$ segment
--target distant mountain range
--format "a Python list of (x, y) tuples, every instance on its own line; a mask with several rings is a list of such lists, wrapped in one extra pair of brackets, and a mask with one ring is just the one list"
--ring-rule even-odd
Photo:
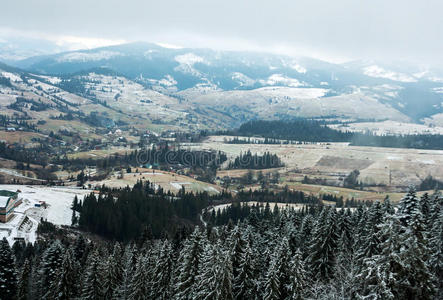
[[(421, 122), (443, 125), (443, 71), (427, 69), (404, 64), (384, 64), (372, 61), (359, 61), (342, 64), (334, 64), (305, 57), (296, 58), (265, 53), (217, 51), (208, 49), (180, 48), (169, 48), (154, 44), (141, 42), (93, 49), (29, 57), (21, 60), (8, 60), (9, 64), (33, 74), (48, 75), (68, 81), (92, 74), (98, 74), (121, 77), (156, 93), (176, 100), (177, 104), (172, 106), (170, 101), (168, 108), (218, 118), (225, 114), (226, 128), (231, 127), (250, 119), (280, 119), (298, 117), (315, 117), (349, 119), (395, 120), (409, 122)], [(200, 122), (198, 117), (194, 122)]]

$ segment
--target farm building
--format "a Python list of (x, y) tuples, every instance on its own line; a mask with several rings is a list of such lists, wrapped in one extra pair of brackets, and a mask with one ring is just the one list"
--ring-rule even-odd
[(21, 202), (21, 200), (17, 200), (17, 195), (19, 195), (15, 192), (7, 191), (3, 190), (1, 191), (0, 192), (0, 222), (4, 223), (8, 222), (13, 215), (15, 207), (19, 205)]

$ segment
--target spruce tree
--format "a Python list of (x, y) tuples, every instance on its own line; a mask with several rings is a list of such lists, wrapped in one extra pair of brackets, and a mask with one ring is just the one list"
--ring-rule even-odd
[(331, 210), (330, 208), (324, 208), (321, 213), (317, 221), (314, 229), (313, 236), (309, 249), (309, 255), (308, 259), (311, 270), (312, 276), (318, 279), (327, 281), (333, 277), (335, 263), (336, 247), (337, 247), (338, 235), (336, 227), (335, 210)]
[(301, 251), (297, 249), (292, 257), (290, 264), (290, 282), (287, 287), (289, 295), (288, 296), (289, 299), (298, 300), (304, 299), (306, 288), (308, 287), (309, 281), (308, 275), (305, 266)]
[(59, 240), (55, 240), (50, 246), (43, 254), (41, 262), (41, 266), (39, 270), (40, 276), (40, 281), (41, 297), (46, 298), (51, 298), (52, 293), (55, 289), (55, 286), (58, 281), (58, 272), (62, 265), (63, 261), (64, 247)]
[(429, 265), (433, 273), (437, 280), (438, 286), (438, 293), (437, 297), (443, 298), (443, 210), (441, 207), (441, 199), (437, 198), (432, 206), (431, 211), (430, 224), (432, 224), (429, 233), (429, 251), (430, 255), (429, 260)]
[(109, 255), (105, 262), (104, 270), (103, 287), (104, 297), (107, 299), (111, 299), (120, 284), (121, 284), (123, 275), (123, 268), (121, 258), (122, 251), (119, 243), (118, 242), (114, 244), (113, 254)]
[(130, 244), (126, 246), (122, 260), (122, 279), (116, 290), (114, 290), (112, 298), (115, 299), (122, 299), (124, 300), (129, 299), (131, 288), (130, 289), (132, 277), (135, 270), (136, 264), (136, 254), (135, 245)]
[(231, 235), (229, 241), (230, 245), (231, 251), (230, 250), (233, 271), (234, 281), (237, 276), (238, 276), (241, 262), (245, 253), (245, 248), (247, 243), (244, 239), (242, 235), (241, 230), (238, 225), (232, 230)]
[(14, 259), (13, 254), (6, 238), (4, 237), (0, 243), (0, 297), (3, 297), (5, 299), (15, 299), (17, 294), (17, 276), (15, 268), (15, 263)]
[(134, 300), (142, 300), (147, 298), (149, 294), (149, 288), (150, 282), (149, 278), (147, 264), (148, 266), (147, 257), (143, 255), (139, 255), (136, 266), (136, 269), (133, 275), (130, 287), (131, 292), (130, 293), (129, 299)]
[(17, 299), (20, 300), (25, 300), (29, 298), (31, 290), (30, 286), (31, 268), (31, 264), (29, 260), (30, 259), (26, 259), (22, 267), (22, 269), (19, 278), (19, 282)]
[(89, 256), (87, 262), (87, 267), (84, 276), (83, 286), (81, 296), (82, 299), (103, 299), (102, 277), (100, 273), (100, 267), (99, 269), (100, 260), (97, 248)]
[(365, 228), (362, 232), (360, 238), (360, 244), (358, 250), (356, 254), (356, 260), (359, 261), (360, 265), (362, 264), (362, 260), (367, 257), (370, 257), (380, 252), (380, 242), (378, 238), (378, 226), (383, 219), (384, 212), (381, 205), (379, 201), (375, 201), (368, 210), (367, 215), (367, 220), (366, 224), (362, 224)]
[(433, 299), (435, 292), (434, 278), (427, 266), (425, 259), (424, 249), (411, 229), (403, 225), (404, 217), (404, 213), (398, 216), (393, 216), (387, 215), (384, 222), (380, 226), (379, 236), (381, 249), (380, 253), (364, 259), (364, 267), (361, 273), (357, 277), (360, 283), (358, 294), (360, 297), (374, 299)]
[(74, 261), (73, 256), (72, 250), (68, 249), (64, 254), (63, 261), (58, 273), (58, 280), (56, 281), (55, 290), (53, 294), (54, 299), (68, 300), (73, 298), (76, 296), (77, 290), (76, 284), (77, 280), (77, 274)]
[(233, 293), (236, 299), (242, 300), (253, 299), (255, 294), (256, 288), (256, 283), (254, 267), (253, 256), (251, 248), (249, 243), (247, 243), (244, 249), (244, 252), (239, 263), (239, 267), (237, 270), (237, 276), (234, 276), (233, 289)]
[(207, 300), (212, 299), (216, 300), (233, 299), (232, 288), (232, 265), (228, 251), (223, 251), (220, 242), (218, 242), (214, 245), (209, 243), (205, 245), (204, 251), (202, 257), (201, 267), (199, 269), (199, 273), (197, 277), (192, 299), (203, 299)]
[(273, 262), (269, 267), (265, 280), (264, 285), (264, 295), (263, 299), (266, 300), (277, 300), (282, 299), (281, 295), (280, 286), (280, 276), (278, 267), (277, 263), (274, 259)]
[(152, 299), (171, 299), (171, 292), (172, 275), (175, 267), (174, 262), (173, 255), (174, 255), (171, 243), (166, 239), (162, 244), (162, 248), (161, 248), (157, 263), (156, 263), (153, 274), (152, 291)]
[(180, 253), (179, 264), (177, 270), (175, 285), (175, 299), (188, 299), (191, 294), (193, 290), (196, 279), (196, 277), (198, 274), (200, 266), (201, 257), (203, 253), (203, 248), (206, 243), (202, 233), (197, 226), (193, 233), (185, 243), (184, 247)]
[(398, 206), (398, 210), (397, 214), (403, 225), (406, 226), (410, 225), (411, 220), (413, 216), (420, 212), (420, 208), (419, 201), (416, 194), (415, 188), (411, 187), (410, 187), (409, 191), (400, 201)]

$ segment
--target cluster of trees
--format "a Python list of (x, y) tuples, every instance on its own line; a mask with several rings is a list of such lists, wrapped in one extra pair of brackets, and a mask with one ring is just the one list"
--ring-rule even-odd
[(244, 175), (239, 178), (223, 177), (223, 185), (228, 188), (231, 183), (238, 182), (243, 185), (260, 184), (261, 188), (263, 189), (269, 186), (269, 184), (278, 184), (280, 179), (280, 174), (278, 171), (263, 173), (262, 170), (256, 171), (249, 169)]
[(30, 119), (27, 117), (20, 117), (16, 116), (12, 117), (7, 115), (0, 115), (0, 127), (5, 127), (12, 126), (16, 127), (21, 128), (24, 130), (37, 131), (37, 128), (35, 124), (28, 121)]
[(250, 137), (246, 138), (242, 138), (234, 137), (235, 138), (229, 140), (225, 139), (224, 142), (228, 144), (277, 144), (288, 143), (291, 141), (283, 141), (278, 139), (265, 137), (263, 140), (257, 139), (252, 139), (252, 141)]
[(246, 153), (242, 153), (234, 159), (234, 161), (229, 163), (229, 169), (261, 169), (276, 168), (284, 166), (279, 157), (275, 154), (271, 154), (270, 152), (266, 152), (262, 155), (255, 154), (253, 155), (249, 149)]
[(439, 150), (443, 149), (443, 135), (422, 134), (418, 135), (387, 135), (381, 136), (370, 134), (371, 133), (366, 134), (356, 133), (351, 141), (351, 145), (362, 146), (388, 147), (397, 148), (405, 148), (428, 149), (432, 149)]
[(0, 85), (8, 87), (12, 87), (12, 85), (9, 78), (1, 76), (0, 77)]
[[(102, 187), (98, 196), (93, 193), (87, 196), (81, 201), (74, 199), (73, 206), (73, 226), (77, 221), (80, 228), (110, 239), (122, 241), (129, 241), (141, 236), (145, 229), (149, 227), (155, 237), (159, 237), (166, 232), (172, 233), (180, 225), (193, 225), (199, 221), (198, 216), (204, 208), (218, 200), (228, 199), (233, 196), (224, 192), (212, 196), (205, 192), (195, 194), (191, 192), (181, 191), (176, 195), (169, 192), (164, 192), (162, 188), (157, 189), (149, 182), (138, 181), (133, 188), (113, 189)], [(75, 217), (79, 212), (79, 218)]]
[(139, 167), (142, 165), (150, 165), (160, 169), (170, 166), (190, 167), (195, 172), (205, 170), (214, 176), (217, 169), (223, 162), (227, 160), (226, 154), (222, 152), (204, 151), (192, 151), (181, 149), (173, 149), (166, 144), (163, 146), (154, 146), (150, 149), (144, 150), (135, 150), (128, 153), (122, 154), (117, 153), (103, 158), (76, 158), (72, 159), (65, 156), (54, 157), (52, 161), (54, 164), (61, 165), (66, 169), (73, 171), (82, 170), (88, 166), (94, 166), (101, 170), (105, 170), (118, 167), (118, 168)]
[(273, 121), (255, 120), (244, 123), (235, 131), (231, 133), (231, 135), (254, 136), (259, 136), (272, 139), (281, 139), (310, 142), (346, 142), (352, 140), (353, 133), (349, 132), (341, 132), (327, 127), (325, 122), (306, 119), (296, 119), (292, 121)]
[[(329, 128), (325, 121), (318, 121), (307, 119), (297, 119), (290, 121), (273, 121), (255, 120), (244, 123), (237, 130), (225, 132), (220, 132), (220, 134), (239, 136), (248, 136), (246, 137), (256, 136), (268, 138), (268, 143), (274, 143), (276, 139), (310, 142), (350, 142), (351, 145), (402, 148), (433, 149), (443, 149), (443, 135), (433, 135), (429, 134), (413, 135), (388, 135), (380, 136), (368, 133), (343, 132)], [(239, 143), (243, 141), (234, 138), (231, 142)]]
[[(252, 223), (256, 224), (259, 220), (268, 220), (271, 216), (276, 217), (281, 211), (276, 203), (272, 207), (269, 202), (263, 203), (252, 203), (252, 205), (246, 202), (233, 202), (231, 205), (225, 206), (221, 209), (210, 209), (204, 212), (203, 217), (211, 226), (218, 226), (236, 223), (239, 222), (243, 222), (247, 220), (252, 224)], [(319, 205), (319, 201), (318, 198), (313, 198), (314, 203), (306, 203), (307, 205), (302, 207), (301, 213), (305, 214), (305, 209), (311, 205)], [(288, 202), (284, 208), (285, 209), (292, 209)]]
[(361, 184), (361, 183), (358, 182), (358, 177), (360, 174), (359, 170), (354, 170), (348, 174), (349, 175), (345, 177), (343, 181), (343, 186), (347, 188), (355, 188)]
[(138, 156), (139, 160), (149, 164), (170, 165), (180, 165), (188, 167), (195, 167), (206, 168), (204, 167), (214, 168), (218, 167), (227, 160), (226, 154), (220, 151), (219, 152), (207, 151), (200, 151), (196, 150), (194, 151), (178, 148), (179, 149), (171, 148), (167, 143), (159, 147), (154, 146), (150, 149), (139, 151)]
[(30, 163), (40, 165), (44, 168), (48, 163), (49, 159), (47, 153), (46, 148), (42, 147), (38, 148), (28, 149), (21, 145), (8, 146), (6, 143), (0, 142), (0, 157), (7, 159), (13, 160), (17, 162), (21, 162), (26, 164)]
[[(234, 202), (230, 205), (217, 209), (210, 209), (204, 212), (203, 217), (210, 224), (219, 226), (228, 224), (230, 222), (244, 221), (244, 220), (252, 217), (260, 219), (267, 219), (271, 212), (278, 215), (279, 211), (277, 203), (286, 203), (285, 209), (291, 208), (290, 204), (305, 204), (301, 209), (302, 214), (312, 206), (321, 205), (323, 204), (322, 200), (334, 202), (336, 208), (357, 208), (364, 205), (369, 206), (370, 202), (362, 202), (361, 200), (349, 199), (345, 202), (342, 196), (339, 197), (331, 194), (324, 194), (319, 197), (312, 195), (307, 195), (301, 191), (297, 191), (288, 193), (283, 191), (278, 193), (270, 192), (265, 190), (252, 192), (250, 189), (248, 192), (243, 191), (239, 192), (236, 199), (238, 198), (243, 200)], [(267, 202), (247, 203), (252, 200), (253, 201), (273, 200), (273, 202)], [(274, 202), (277, 204), (270, 205)]]
[(375, 202), (369, 207), (361, 207), (355, 210), (338, 210), (325, 206), (314, 206), (302, 211), (289, 210), (257, 211), (236, 225), (231, 222), (224, 226), (196, 228), (192, 233), (163, 239), (147, 239), (140, 243), (130, 243), (123, 247), (120, 243), (98, 244), (86, 242), (81, 236), (72, 242), (55, 240), (48, 243), (39, 242), (35, 246), (16, 244), (11, 249), (4, 239), (0, 244), (0, 294), (7, 299), (238, 299), (439, 299), (443, 296), (443, 221), (442, 198), (424, 196), (419, 199), (412, 190), (400, 202), (397, 210), (388, 202)]
[(36, 101), (32, 99), (28, 99), (23, 97), (17, 97), (15, 102), (7, 106), (10, 110), (11, 109), (19, 111), (22, 111), (23, 107), (28, 107), (31, 109), (29, 110), (38, 111), (44, 111), (52, 107), (51, 106), (50, 104), (44, 103), (40, 100)]
[(417, 189), (420, 191), (433, 190), (437, 190), (442, 188), (443, 186), (443, 182), (440, 181), (434, 178), (430, 175), (428, 175), (420, 184)]

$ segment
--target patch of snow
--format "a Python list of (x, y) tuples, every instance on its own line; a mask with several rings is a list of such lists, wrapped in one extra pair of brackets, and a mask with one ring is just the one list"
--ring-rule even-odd
[(323, 86), (327, 86), (330, 84), (327, 82), (323, 82), (325, 81), (319, 83), (321, 84), (319, 85)]
[(192, 65), (198, 62), (204, 62), (204, 58), (203, 58), (192, 53), (186, 53), (188, 54), (179, 55), (175, 57), (175, 60), (181, 64), (190, 65)]
[(16, 74), (8, 72), (1, 72), (1, 76), (4, 77), (8, 78), (9, 80), (13, 82), (17, 81), (18, 82), (22, 82), (22, 79)]
[(372, 65), (372, 66), (365, 67), (363, 70), (365, 75), (372, 77), (389, 79), (394, 81), (405, 82), (416, 82), (417, 80), (409, 75), (392, 71), (386, 70), (383, 68), (376, 65)]
[(306, 68), (303, 67), (297, 63), (295, 63), (291, 65), (291, 68), (295, 70), (299, 73), (304, 74), (307, 72)]
[(360, 132), (370, 132), (376, 135), (406, 135), (429, 134), (433, 134), (438, 135), (443, 134), (443, 127), (433, 126), (411, 123), (399, 122), (388, 120), (381, 122), (367, 122), (349, 123), (344, 126), (335, 124), (327, 125), (330, 127), (339, 130), (343, 131)]
[(154, 43), (157, 45), (163, 48), (172, 49), (183, 49), (183, 47), (181, 46), (176, 45), (167, 43)]
[(435, 93), (442, 94), (443, 94), (443, 87), (437, 87), (432, 89)]
[(205, 187), (204, 190), (208, 192), (220, 193), (218, 190), (211, 186), (207, 186), (209, 187)]
[[(73, 200), (76, 195), (80, 200), (92, 191), (69, 187), (55, 187), (39, 186), (17, 185), (0, 185), (0, 190), (21, 191), (18, 195), (18, 199), (22, 199), (22, 204), (15, 208), (13, 219), (6, 223), (0, 223), (0, 236), (5, 236), (11, 245), (14, 241), (14, 237), (22, 237), (28, 242), (35, 243), (36, 236), (36, 232), (38, 224), (42, 218), (57, 225), (70, 225), (72, 214), (71, 205)], [(47, 205), (47, 207), (35, 207), (35, 204), (40, 204), (43, 200)]]
[(255, 81), (256, 80), (254, 80), (242, 73), (238, 72), (234, 72), (233, 74), (232, 72), (232, 79), (238, 81), (240, 84), (240, 86), (250, 86), (254, 85)]
[(443, 83), (443, 78), (435, 77), (429, 77), (428, 79), (433, 82), (442, 83)]
[(297, 80), (298, 79), (288, 77), (282, 74), (274, 74), (270, 76), (269, 76), (267, 80), (261, 80), (260, 82), (265, 85), (280, 85), (292, 87), (297, 87), (304, 86), (304, 84)]
[(425, 164), (431, 165), (435, 164), (435, 161), (433, 160), (418, 160), (418, 162)]
[(149, 82), (153, 84), (157, 84), (160, 85), (167, 87), (172, 87), (176, 85), (177, 83), (177, 82), (172, 76), (168, 74), (163, 78), (159, 80), (152, 79), (148, 79)]
[(402, 158), (397, 156), (388, 156), (387, 159), (390, 160), (402, 160)]
[(107, 60), (113, 57), (119, 56), (123, 56), (123, 54), (119, 52), (103, 50), (103, 51), (89, 53), (81, 52), (73, 52), (65, 54), (60, 57), (57, 58), (57, 62), (74, 62), (78, 61), (81, 62), (92, 61)]
[(397, 98), (398, 96), (398, 92), (390, 91), (392, 92), (385, 92), (385, 95), (392, 98)]
[(185, 53), (187, 54), (179, 55), (175, 56), (175, 60), (180, 64), (174, 69), (176, 70), (184, 73), (188, 73), (191, 74), (195, 76), (201, 76), (200, 72), (196, 70), (193, 66), (196, 63), (207, 63), (203, 58), (192, 53)]
[(188, 182), (170, 182), (170, 185), (174, 187), (174, 188), (179, 190), (183, 188), (181, 187), (184, 185), (189, 185), (192, 183)]
[(57, 84), (61, 82), (62, 81), (61, 78), (52, 76), (36, 75), (34, 76), (37, 76), (43, 79), (52, 84)]
[(427, 70), (424, 71), (415, 73), (412, 75), (417, 78), (422, 78), (427, 74), (430, 72)]
[(141, 174), (144, 175), (153, 176), (164, 175), (164, 173), (154, 172), (145, 172)]

